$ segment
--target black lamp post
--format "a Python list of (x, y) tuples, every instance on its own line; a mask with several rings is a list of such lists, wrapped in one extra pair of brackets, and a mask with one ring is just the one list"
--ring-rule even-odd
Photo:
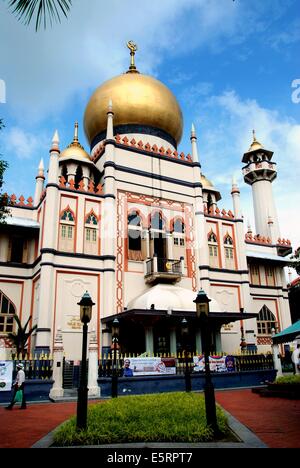
[(189, 367), (188, 359), (187, 342), (188, 335), (189, 331), (188, 324), (187, 320), (184, 317), (181, 322), (181, 333), (183, 344), (184, 349), (185, 367), (185, 382), (186, 392), (191, 392), (191, 377)]
[(116, 358), (118, 346), (119, 330), (119, 319), (115, 318), (112, 324), (112, 342), (113, 358), (112, 379), (111, 396), (115, 399), (118, 395), (118, 382), (117, 367), (117, 363)]
[(218, 425), (217, 426), (216, 408), (214, 388), (211, 378), (209, 359), (211, 340), (211, 332), (209, 320), (209, 302), (211, 301), (207, 296), (204, 290), (200, 290), (194, 302), (196, 303), (196, 310), (197, 318), (200, 324), (202, 345), (202, 351), (204, 355), (205, 365), (205, 382), (204, 389), (206, 413), (206, 417), (207, 425), (211, 426), (215, 435), (219, 432)]
[(92, 306), (95, 305), (92, 300), (87, 290), (78, 304), (80, 307), (80, 319), (83, 324), (82, 356), (81, 367), (81, 371), (80, 382), (78, 390), (77, 411), (77, 421), (76, 428), (80, 430), (86, 429), (87, 423), (87, 402), (88, 398), (87, 377), (87, 343), (88, 323), (90, 322), (92, 314)]

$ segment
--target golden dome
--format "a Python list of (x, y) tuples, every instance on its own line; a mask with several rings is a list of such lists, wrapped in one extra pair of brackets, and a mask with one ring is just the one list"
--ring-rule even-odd
[(85, 111), (84, 122), (85, 133), (90, 144), (97, 135), (106, 130), (108, 105), (109, 101), (112, 100), (114, 116), (114, 126), (133, 124), (152, 127), (162, 130), (173, 137), (176, 142), (179, 143), (182, 135), (183, 127), (183, 119), (181, 110), (177, 101), (173, 94), (164, 84), (152, 77), (138, 73), (137, 71), (130, 71), (122, 75), (112, 78), (104, 83), (95, 91), (90, 100)]
[(69, 159), (73, 159), (81, 161), (90, 162), (91, 162), (91, 160), (89, 154), (84, 150), (83, 146), (79, 143), (78, 138), (78, 122), (75, 123), (75, 128), (74, 137), (72, 142), (66, 149), (61, 152), (59, 159), (60, 161), (64, 161)]
[(256, 139), (256, 133), (254, 129), (253, 131), (253, 141), (248, 151), (249, 152), (256, 151), (254, 150), (262, 149), (263, 147), (261, 143)]
[(214, 188), (214, 187), (211, 181), (206, 178), (205, 175), (202, 174), (201, 178), (201, 182), (204, 189), (207, 189)]

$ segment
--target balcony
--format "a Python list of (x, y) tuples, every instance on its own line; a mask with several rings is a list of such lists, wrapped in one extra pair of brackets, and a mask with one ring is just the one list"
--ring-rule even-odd
[(174, 260), (162, 258), (155, 256), (147, 260), (144, 263), (145, 283), (150, 284), (164, 282), (176, 283), (180, 281), (183, 275), (184, 269), (184, 259), (182, 256), (180, 260)]

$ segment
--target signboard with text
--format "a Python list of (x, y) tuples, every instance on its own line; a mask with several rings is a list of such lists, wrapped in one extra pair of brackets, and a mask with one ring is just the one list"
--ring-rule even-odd
[(176, 364), (175, 359), (169, 358), (144, 357), (143, 357), (137, 358), (129, 358), (130, 364), (130, 368), (133, 372), (133, 376), (152, 375), (176, 374)]
[[(235, 371), (235, 365), (233, 356), (209, 356), (210, 372), (230, 372)], [(205, 370), (204, 355), (194, 356), (193, 360), (194, 362), (194, 372), (204, 372)]]
[(0, 391), (10, 391), (12, 386), (13, 370), (13, 362), (11, 361), (0, 361)]

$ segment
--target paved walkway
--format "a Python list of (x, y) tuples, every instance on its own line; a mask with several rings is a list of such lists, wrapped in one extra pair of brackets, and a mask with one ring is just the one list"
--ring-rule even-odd
[(224, 391), (217, 391), (216, 396), (217, 402), (244, 425), (251, 430), (264, 442), (271, 448), (300, 448), (300, 400), (290, 400), (282, 398), (266, 397), (262, 397), (252, 392), (249, 388), (244, 390)]
[[(216, 391), (216, 400), (232, 415), (251, 430), (271, 448), (300, 448), (300, 401), (277, 398), (263, 398), (247, 389), (242, 390)], [(12, 411), (7, 411), (4, 407), (0, 407), (0, 448), (28, 448), (45, 436), (61, 423), (76, 413), (76, 401), (66, 403), (54, 403), (28, 404), (27, 410), (21, 410), (16, 405)]]

